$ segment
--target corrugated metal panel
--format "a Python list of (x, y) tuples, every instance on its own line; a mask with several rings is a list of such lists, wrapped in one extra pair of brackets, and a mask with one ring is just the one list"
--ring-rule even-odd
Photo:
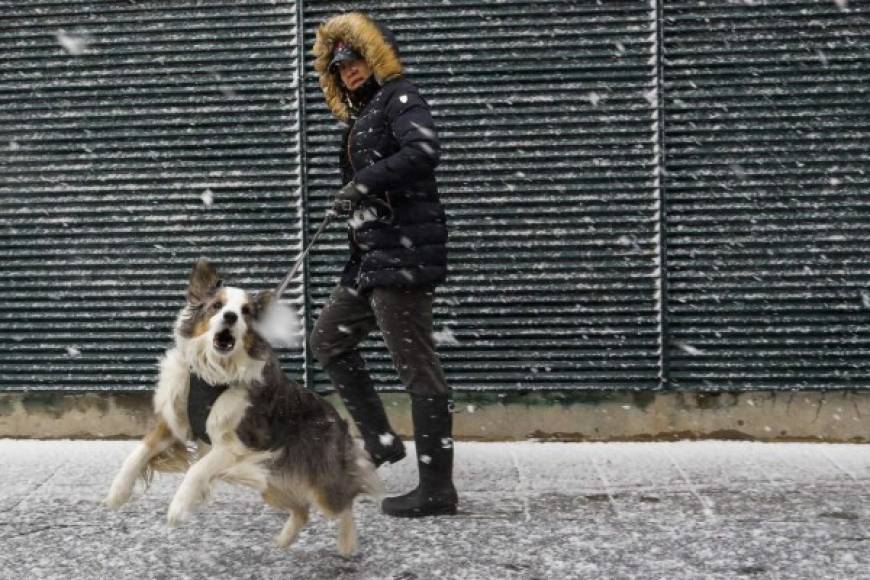
[[(0, 150), (0, 262), (0, 314), (7, 344), (0, 352), (0, 390), (79, 389), (137, 390), (151, 388), (158, 354), (169, 344), (173, 317), (183, 303), (187, 275), (195, 257), (206, 256), (223, 266), (226, 281), (256, 290), (275, 286), (300, 248), (301, 220), (299, 167), (296, 8), (295, 2), (228, 2), (195, 0), (118, 2), (0, 1)], [(288, 357), (296, 375), (302, 374), (300, 354)], [(289, 294), (301, 300), (299, 284)]]
[[(322, 217), (328, 198), (339, 185), (337, 155), (341, 126), (328, 115), (313, 69), (311, 55), (315, 26), (330, 15), (348, 9), (362, 9), (385, 22), (397, 33), (409, 74), (432, 106), (444, 150), (438, 179), (451, 227), (451, 273), (436, 302), (436, 330), (450, 329), (457, 343), (442, 343), (439, 349), (452, 387), (461, 389), (612, 388), (655, 388), (659, 369), (657, 181), (656, 64), (655, 6), (648, 1), (553, 2), (456, 0), (445, 4), (420, 1), (356, 2), (304, 2), (307, 181), (312, 227)], [(336, 228), (310, 258), (311, 295), (318, 307), (332, 288), (347, 251), (343, 228)], [(365, 343), (368, 361), (380, 385), (395, 386), (397, 378), (377, 337)], [(319, 374), (315, 383), (324, 387), (326, 378)]]
[(724, 0), (670, 1), (664, 4), (664, 56), (667, 223), (668, 305), (671, 375), (674, 386), (694, 388), (815, 388), (870, 387), (870, 209), (868, 164), (870, 155), (870, 3), (853, 1), (767, 0), (740, 3)]

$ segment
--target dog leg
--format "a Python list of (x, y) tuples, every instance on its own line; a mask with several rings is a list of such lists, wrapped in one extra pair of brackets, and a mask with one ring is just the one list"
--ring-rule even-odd
[(268, 471), (255, 461), (248, 459), (232, 467), (220, 475), (221, 479), (230, 483), (241, 485), (252, 488), (261, 493), (265, 493), (268, 487)]
[(233, 467), (238, 460), (237, 456), (229, 448), (217, 445), (213, 447), (208, 453), (191, 467), (185, 476), (170, 505), (167, 516), (167, 522), (169, 526), (174, 527), (185, 521), (196, 507), (209, 495), (211, 481), (223, 472)]
[(353, 518), (352, 505), (339, 514), (337, 518), (338, 528), (338, 551), (341, 556), (347, 558), (353, 555), (357, 549), (357, 537)]
[(287, 548), (297, 540), (301, 530), (308, 521), (309, 517), (309, 506), (295, 507), (291, 509), (291, 514), (280, 533), (275, 538), (277, 545), (282, 548)]
[(159, 419), (155, 427), (146, 435), (133, 452), (124, 462), (121, 469), (114, 479), (110, 489), (103, 502), (108, 508), (117, 509), (129, 501), (136, 481), (151, 459), (169, 447), (174, 441), (174, 436), (163, 419)]

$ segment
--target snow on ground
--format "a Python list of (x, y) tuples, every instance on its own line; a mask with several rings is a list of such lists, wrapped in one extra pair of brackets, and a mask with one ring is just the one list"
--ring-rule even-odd
[[(457, 443), (456, 478), (462, 500), (460, 516), (401, 521), (380, 515), (371, 500), (357, 505), (360, 553), (348, 561), (336, 556), (334, 524), (315, 515), (295, 546), (285, 553), (271, 542), (285, 518), (246, 490), (221, 485), (211, 503), (185, 526), (170, 531), (164, 524), (165, 513), (180, 476), (159, 475), (149, 490), (119, 512), (109, 512), (98, 503), (133, 442), (36, 441), (0, 440), (0, 579), (66, 578), (259, 578), (423, 580), (441, 578), (494, 579), (653, 578), (870, 578), (867, 492), (870, 485), (870, 448), (862, 445), (770, 444), (739, 442), (623, 443)], [(381, 470), (390, 492), (406, 490), (414, 483), (414, 456)]]

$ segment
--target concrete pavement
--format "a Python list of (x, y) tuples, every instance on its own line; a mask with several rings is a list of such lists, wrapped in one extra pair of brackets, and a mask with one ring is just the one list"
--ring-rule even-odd
[[(336, 555), (334, 524), (316, 515), (289, 552), (276, 548), (272, 540), (286, 517), (261, 503), (253, 492), (220, 484), (212, 502), (183, 527), (171, 530), (164, 525), (165, 511), (181, 476), (159, 474), (149, 490), (119, 512), (109, 512), (99, 504), (122, 460), (135, 444), (131, 441), (37, 441), (0, 439), (0, 579), (232, 578), (367, 579), (418, 580), (438, 579), (723, 578), (870, 578), (870, 448), (864, 445), (726, 442), (631, 443), (457, 443), (457, 483), (463, 500), (459, 516), (402, 521), (382, 516), (370, 500), (357, 504), (360, 553), (347, 561)], [(415, 478), (415, 461), (410, 458), (381, 470), (391, 493), (411, 488)]]

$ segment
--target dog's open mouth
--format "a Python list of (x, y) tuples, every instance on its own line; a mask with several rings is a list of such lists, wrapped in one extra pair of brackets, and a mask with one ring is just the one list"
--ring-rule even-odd
[(230, 329), (225, 329), (216, 334), (213, 340), (213, 345), (218, 352), (225, 353), (232, 351), (235, 345), (236, 341)]

